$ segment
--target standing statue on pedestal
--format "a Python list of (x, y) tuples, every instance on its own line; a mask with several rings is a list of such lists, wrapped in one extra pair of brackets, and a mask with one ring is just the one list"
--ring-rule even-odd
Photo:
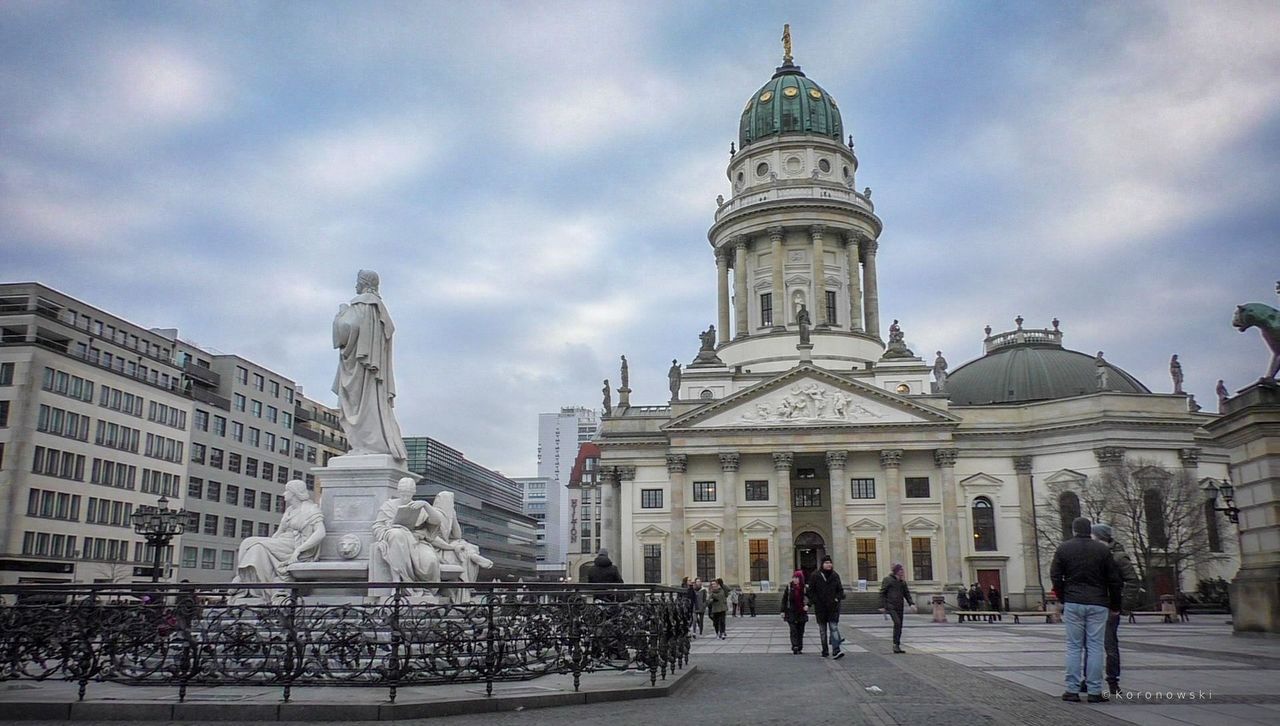
[[(440, 516), (428, 502), (413, 500), (417, 485), (412, 478), (406, 477), (398, 480), (397, 495), (381, 505), (372, 526), (376, 552), (388, 565), (391, 582), (436, 582), (440, 580), (440, 559), (437, 551), (430, 541), (432, 537), (431, 524), (439, 524)], [(414, 588), (405, 592), (409, 596), (433, 599), (436, 593)]]
[(629, 366), (624, 354), (621, 358), (620, 376), (621, 380), (621, 389), (629, 389)]
[(1229, 398), (1229, 392), (1223, 379), (1219, 379), (1216, 386), (1215, 390), (1218, 400), (1218, 412), (1223, 414), (1224, 410), (1225, 404)]
[(796, 314), (796, 322), (799, 328), (799, 333), (800, 345), (810, 345), (810, 339), (811, 318), (806, 306), (802, 304)]
[(603, 380), (602, 394), (603, 398), (602, 403), (604, 414), (606, 416), (610, 415), (612, 411), (612, 403), (610, 386), (607, 378)]
[(350, 453), (357, 455), (382, 454), (403, 462), (407, 456), (401, 433), (393, 409), (396, 392), (392, 366), (392, 338), (395, 328), (378, 291), (379, 279), (374, 271), (362, 270), (357, 275), (356, 296), (349, 304), (341, 305), (333, 323), (333, 345), (339, 352), (339, 365), (332, 388), (339, 401), (341, 425), (351, 448)]
[[(286, 568), (295, 563), (315, 560), (319, 553), (319, 546), (326, 534), (321, 508), (313, 501), (304, 483), (299, 480), (292, 480), (285, 485), (284, 496), (286, 507), (276, 532), (269, 537), (255, 536), (242, 540), (238, 550), (236, 575), (233, 582), (238, 584), (280, 582), (294, 580)], [(255, 597), (246, 593), (245, 597)]]
[(679, 400), (679, 393), (681, 385), (682, 374), (680, 366), (677, 359), (673, 359), (672, 364), (668, 372), (669, 388), (671, 395), (671, 401)]
[(1099, 351), (1096, 356), (1095, 361), (1096, 372), (1095, 377), (1096, 386), (1097, 390), (1107, 390), (1108, 386), (1109, 370), (1108, 364), (1104, 359), (1104, 355), (1103, 351)]
[(933, 366), (933, 372), (937, 386), (937, 392), (941, 393), (945, 392), (948, 364), (940, 350), (936, 352), (936, 357)]
[(1182, 386), (1183, 386), (1184, 376), (1181, 364), (1178, 359), (1178, 355), (1175, 354), (1171, 357), (1169, 369), (1173, 385), (1173, 394), (1180, 394), (1184, 393)]

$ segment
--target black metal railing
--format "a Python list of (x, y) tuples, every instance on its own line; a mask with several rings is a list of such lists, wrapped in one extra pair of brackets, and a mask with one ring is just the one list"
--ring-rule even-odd
[(688, 615), (678, 590), (658, 586), (432, 583), (466, 602), (423, 603), (396, 583), (372, 583), (368, 592), (391, 593), (377, 597), (350, 594), (352, 583), (271, 584), (270, 602), (243, 602), (225, 585), (0, 585), (0, 680), (76, 680), (82, 700), (89, 682), (177, 686), (180, 701), (190, 686), (234, 685), (281, 686), (286, 702), (295, 686), (367, 686), (388, 688), (392, 702), (400, 686), (483, 681), (490, 696), (495, 682), (571, 673), (576, 691), (582, 674), (605, 670), (640, 670), (649, 672), (651, 685), (687, 664), (689, 654)]

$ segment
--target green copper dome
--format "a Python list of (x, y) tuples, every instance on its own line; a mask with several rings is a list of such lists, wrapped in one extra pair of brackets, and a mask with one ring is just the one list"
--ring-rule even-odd
[(788, 134), (814, 134), (840, 141), (843, 130), (840, 113), (833, 98), (814, 82), (806, 77), (799, 67), (785, 60), (769, 82), (759, 89), (746, 104), (740, 123), (740, 148), (767, 137)]

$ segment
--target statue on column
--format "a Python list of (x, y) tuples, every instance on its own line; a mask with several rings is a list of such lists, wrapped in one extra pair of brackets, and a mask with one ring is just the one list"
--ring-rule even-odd
[[(427, 502), (413, 499), (416, 489), (415, 480), (406, 476), (398, 481), (396, 497), (389, 499), (380, 506), (372, 527), (376, 552), (387, 563), (393, 582), (436, 582), (440, 580), (440, 557), (431, 542), (431, 525), (441, 522), (439, 513)], [(405, 594), (434, 600), (436, 593), (413, 587)]]
[(358, 455), (384, 454), (402, 462), (408, 457), (394, 412), (395, 387), (392, 364), (392, 339), (395, 328), (378, 290), (379, 278), (374, 271), (362, 270), (357, 275), (356, 296), (349, 304), (342, 304), (333, 322), (333, 347), (339, 350), (339, 364), (331, 390), (338, 396), (341, 426), (351, 448), (350, 453)]
[(624, 354), (621, 357), (621, 371), (620, 369), (621, 385), (621, 389), (629, 389), (629, 366)]
[(937, 392), (941, 393), (945, 392), (948, 365), (940, 350), (936, 352), (936, 356), (933, 366), (933, 372), (937, 386)]
[(1097, 390), (1108, 390), (1109, 365), (1104, 359), (1104, 355), (1103, 351), (1099, 351), (1095, 358), (1095, 364), (1096, 370), (1095, 377)]
[(716, 332), (714, 324), (711, 324), (707, 330), (700, 334), (700, 350), (705, 351), (713, 351), (715, 347), (716, 337)]
[(694, 365), (724, 365), (715, 352), (716, 340), (716, 330), (713, 324), (707, 330), (699, 334), (700, 342), (700, 348), (694, 360)]
[(811, 318), (806, 306), (802, 303), (796, 314), (796, 322), (799, 328), (799, 333), (800, 345), (810, 345), (810, 338)]
[(602, 393), (603, 399), (602, 403), (605, 416), (609, 415), (612, 411), (612, 403), (610, 386), (608, 379), (604, 379), (603, 382)]
[(671, 395), (671, 401), (679, 400), (679, 393), (681, 385), (682, 374), (680, 366), (677, 359), (673, 359), (672, 364), (668, 372), (669, 388)]
[[(286, 568), (295, 563), (313, 561), (318, 557), (320, 544), (326, 534), (322, 513), (301, 480), (292, 480), (285, 485), (284, 496), (286, 507), (276, 532), (268, 537), (257, 536), (244, 539), (239, 546), (234, 584), (284, 582), (294, 580)], [(241, 598), (257, 597), (246, 591)]]
[(1178, 355), (1174, 354), (1171, 358), (1169, 366), (1170, 373), (1173, 384), (1173, 394), (1184, 394), (1183, 387), (1184, 378), (1182, 366), (1178, 359)]
[(1223, 379), (1219, 379), (1216, 386), (1215, 390), (1218, 400), (1218, 412), (1221, 413), (1224, 411), (1225, 404), (1229, 398), (1229, 392), (1226, 387)]
[(896, 318), (889, 328), (889, 338), (886, 350), (881, 358), (888, 359), (914, 358), (914, 353), (905, 345), (905, 337), (898, 320)]

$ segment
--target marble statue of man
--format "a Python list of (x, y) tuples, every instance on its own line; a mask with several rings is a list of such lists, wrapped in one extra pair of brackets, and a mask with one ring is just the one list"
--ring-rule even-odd
[[(299, 480), (292, 480), (285, 485), (284, 496), (286, 507), (276, 532), (268, 537), (258, 536), (245, 538), (239, 545), (234, 582), (239, 584), (278, 582), (294, 580), (286, 568), (295, 563), (315, 560), (318, 556), (320, 544), (326, 534), (321, 508), (312, 499), (304, 483)], [(245, 597), (256, 597), (247, 592)]]
[(671, 367), (668, 372), (669, 388), (671, 395), (671, 400), (678, 400), (682, 376), (681, 369), (677, 359), (673, 359)]
[(609, 415), (612, 410), (611, 392), (608, 379), (604, 379), (602, 382), (602, 404), (605, 415)]
[(947, 378), (947, 372), (948, 364), (940, 351), (936, 351), (936, 356), (933, 366), (933, 372), (939, 392), (944, 392)]
[(1103, 351), (1099, 351), (1095, 359), (1096, 374), (1095, 374), (1097, 390), (1106, 390), (1108, 386), (1109, 371), (1108, 364), (1104, 359), (1104, 355)]
[(624, 354), (621, 358), (620, 376), (621, 380), (621, 389), (629, 389), (629, 365)]
[(1223, 379), (1219, 379), (1215, 388), (1215, 390), (1218, 400), (1218, 409), (1219, 413), (1223, 413), (1225, 404), (1229, 397), (1229, 392)]
[(1178, 359), (1178, 355), (1174, 354), (1171, 358), (1169, 368), (1172, 381), (1174, 394), (1181, 394), (1184, 392), (1182, 388), (1184, 377), (1182, 366)]
[(392, 338), (395, 328), (378, 290), (379, 280), (376, 272), (361, 270), (357, 276), (356, 295), (350, 303), (341, 305), (333, 323), (333, 345), (339, 352), (339, 364), (332, 389), (338, 396), (342, 427), (354, 455), (385, 454), (403, 462), (407, 455), (393, 407), (396, 393), (392, 365)]
[(810, 343), (810, 334), (811, 318), (806, 306), (802, 304), (796, 314), (796, 320), (799, 330), (800, 344), (807, 345)]
[[(399, 480), (395, 497), (389, 499), (381, 505), (372, 526), (376, 553), (387, 563), (393, 582), (435, 582), (440, 580), (440, 558), (433, 543), (435, 527), (440, 523), (440, 515), (430, 503), (413, 499), (417, 486), (412, 478), (406, 477)], [(426, 594), (413, 589), (409, 594), (420, 595)]]

